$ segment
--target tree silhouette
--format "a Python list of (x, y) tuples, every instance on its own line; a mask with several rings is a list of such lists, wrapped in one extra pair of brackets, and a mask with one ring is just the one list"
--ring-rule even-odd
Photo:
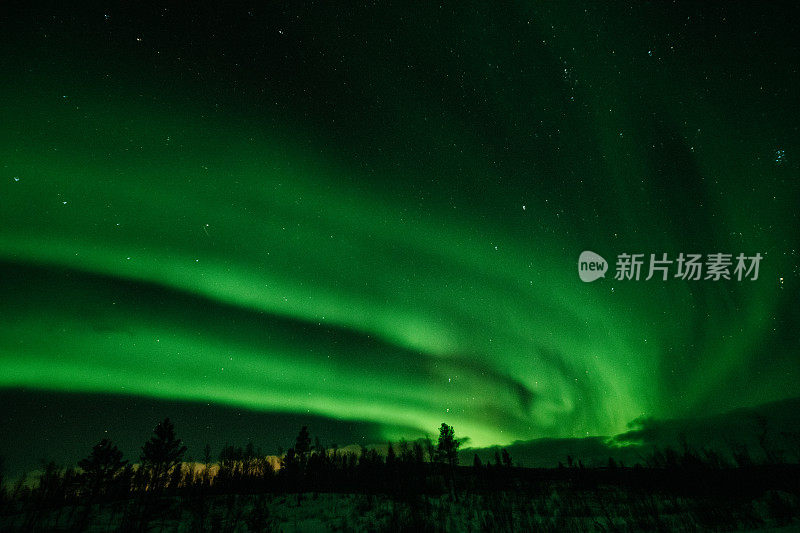
[[(436, 461), (436, 450), (434, 445), (430, 439), (426, 437), (423, 442), (427, 452), (428, 460), (432, 462)], [(421, 458), (419, 462), (423, 462), (424, 458)]]
[(79, 461), (78, 466), (83, 470), (82, 479), (82, 486), (86, 489), (85, 505), (78, 521), (79, 529), (85, 528), (90, 520), (91, 510), (93, 505), (101, 493), (108, 491), (113, 480), (127, 465), (128, 461), (122, 459), (123, 453), (108, 439), (104, 439), (94, 446), (89, 456)]
[(473, 466), (475, 469), (479, 469), (482, 467), (482, 463), (478, 455), (474, 453), (473, 462)]
[[(414, 462), (421, 465), (424, 461), (424, 454), (423, 445), (420, 441), (413, 442), (413, 454)], [(425, 441), (426, 446), (429, 450), (429, 457), (432, 461), (434, 456), (430, 453), (433, 447), (429, 440)]]
[(92, 495), (97, 494), (127, 465), (128, 461), (122, 459), (123, 455), (121, 451), (108, 439), (102, 439), (99, 443), (94, 446), (89, 456), (79, 461), (78, 466), (82, 469), (86, 484)]
[(302, 426), (302, 427), (296, 439), (294, 450), (295, 454), (301, 461), (306, 458), (311, 449), (311, 439), (308, 430), (307, 426)]
[(243, 453), (243, 459), (248, 460), (252, 459), (256, 457), (256, 453), (254, 445), (252, 441), (248, 441)]
[(151, 478), (152, 488), (159, 488), (164, 486), (171, 470), (180, 463), (187, 448), (182, 445), (182, 440), (176, 437), (174, 427), (170, 419), (166, 418), (154, 428), (154, 435), (144, 444), (140, 458), (143, 465), (151, 470)]
[(204, 485), (209, 484), (210, 480), (211, 446), (206, 442), (203, 452), (203, 464), (202, 481)]
[(437, 448), (436, 451), (436, 461), (453, 466), (458, 466), (458, 449), (460, 444), (455, 438), (453, 426), (449, 426), (445, 423), (441, 423)]
[(503, 448), (501, 454), (502, 452), (502, 461), (504, 466), (509, 468), (513, 465), (512, 460), (509, 453), (508, 452), (505, 448)]
[(386, 462), (387, 466), (392, 466), (395, 464), (396, 460), (396, 454), (392, 444), (391, 442), (392, 441), (388, 442), (387, 455)]
[(281, 459), (282, 467), (284, 470), (289, 468), (296, 463), (296, 456), (294, 448), (289, 448), (286, 453)]

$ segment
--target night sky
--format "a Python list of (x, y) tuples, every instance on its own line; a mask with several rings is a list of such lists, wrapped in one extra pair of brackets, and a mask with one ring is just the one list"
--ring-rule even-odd
[[(542, 439), (622, 434), (633, 419), (698, 417), (800, 396), (800, 251), (798, 8), (791, 4), (653, 4), (539, 3), (333, 5), (258, 3), (214, 9), (169, 3), (151, 9), (133, 6), (0, 8), (0, 428), (7, 468), (33, 464), (44, 454), (74, 462), (106, 435), (133, 454), (157, 420), (170, 415), (194, 446), (252, 440), (270, 451), (289, 446), (300, 422), (338, 445), (420, 437), (447, 421), (474, 447)], [(614, 261), (620, 253), (762, 254), (758, 280), (614, 280)], [(584, 284), (577, 275), (578, 255), (592, 249), (611, 263), (607, 278)]]

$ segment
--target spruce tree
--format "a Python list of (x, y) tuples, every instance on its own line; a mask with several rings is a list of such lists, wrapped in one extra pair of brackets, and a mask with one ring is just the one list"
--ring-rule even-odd
[(148, 468), (151, 474), (151, 488), (156, 489), (164, 487), (171, 471), (180, 464), (187, 449), (182, 443), (181, 439), (176, 437), (174, 426), (168, 417), (166, 418), (154, 428), (154, 435), (144, 444), (140, 458), (143, 467)]

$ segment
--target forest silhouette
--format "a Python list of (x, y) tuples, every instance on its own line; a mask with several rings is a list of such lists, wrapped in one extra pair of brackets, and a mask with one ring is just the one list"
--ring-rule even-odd
[(0, 529), (12, 531), (256, 531), (303, 530), (311, 522), (326, 529), (351, 530), (431, 531), (472, 529), (508, 531), (533, 529), (559, 531), (607, 530), (742, 529), (797, 526), (800, 515), (800, 446), (794, 453), (774, 447), (766, 420), (758, 436), (760, 451), (733, 442), (729, 450), (695, 449), (683, 438), (678, 447), (657, 448), (631, 466), (610, 456), (606, 465), (587, 467), (581, 458), (569, 455), (551, 468), (526, 468), (516, 464), (506, 448), (497, 448), (493, 459), (485, 462), (475, 453), (470, 464), (461, 464), (469, 450), (463, 451), (453, 427), (442, 422), (437, 441), (422, 439), (354, 450), (322, 445), (303, 425), (290, 449), (280, 455), (265, 455), (251, 443), (244, 446), (225, 445), (215, 459), (206, 445), (201, 462), (191, 461), (171, 419), (160, 420), (136, 458), (127, 459), (113, 442), (103, 437), (75, 467), (63, 468), (49, 461), (34, 476), (24, 476), (9, 484), (0, 481)]

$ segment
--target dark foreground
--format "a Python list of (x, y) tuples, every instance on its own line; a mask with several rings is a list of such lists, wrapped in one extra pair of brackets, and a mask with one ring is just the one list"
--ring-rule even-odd
[(41, 474), (39, 485), (31, 488), (19, 485), (6, 495), (1, 508), (0, 527), (3, 531), (463, 531), (661, 531), (778, 529), (788, 531), (800, 528), (800, 466), (792, 464), (726, 468), (582, 468), (530, 469), (496, 466), (450, 468), (440, 465), (396, 465), (396, 469), (359, 469), (341, 476), (294, 475), (289, 470), (271, 474), (243, 464), (210, 478), (206, 473), (185, 471), (180, 481), (157, 488), (136, 487), (136, 474), (124, 489), (110, 487), (102, 494), (84, 490), (72, 493), (66, 473)]

